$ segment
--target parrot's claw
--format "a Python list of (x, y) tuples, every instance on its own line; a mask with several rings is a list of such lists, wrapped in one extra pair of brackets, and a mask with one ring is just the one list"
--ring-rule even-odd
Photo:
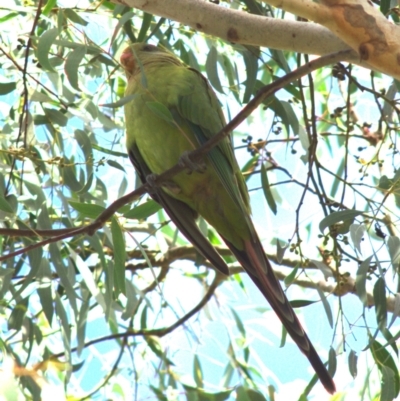
[[(150, 174), (146, 176), (146, 181), (149, 187), (149, 189), (148, 193), (151, 195), (157, 194), (156, 193), (159, 187), (155, 182), (159, 175), (155, 174)], [(181, 192), (181, 188), (175, 183), (171, 180), (163, 181), (160, 185), (166, 188), (171, 192), (175, 194), (179, 194)]]
[(191, 160), (189, 156), (190, 152), (189, 151), (185, 151), (181, 156), (178, 162), (179, 166), (187, 168), (190, 171), (187, 173), (191, 174), (194, 171), (200, 173), (204, 173), (206, 170), (206, 164), (203, 162), (198, 163)]
[(148, 192), (150, 195), (154, 195), (157, 191), (157, 185), (155, 182), (158, 176), (157, 174), (150, 174), (146, 176), (146, 183), (147, 183), (149, 187), (149, 191)]

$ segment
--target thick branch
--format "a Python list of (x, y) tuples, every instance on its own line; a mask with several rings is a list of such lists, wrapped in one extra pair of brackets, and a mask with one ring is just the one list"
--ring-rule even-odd
[[(323, 55), (349, 49), (350, 48), (327, 29), (316, 24), (270, 18), (251, 14), (241, 11), (226, 8), (208, 1), (190, 0), (111, 0), (115, 3), (121, 4), (176, 21), (189, 26), (194, 29), (223, 39), (229, 42), (252, 45), (256, 45), (281, 50), (294, 51), (307, 54)], [(346, 60), (354, 62), (360, 61), (358, 57), (347, 55)]]

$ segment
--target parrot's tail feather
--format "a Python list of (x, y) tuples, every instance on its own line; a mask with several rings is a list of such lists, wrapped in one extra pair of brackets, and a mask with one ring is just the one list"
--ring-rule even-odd
[(245, 250), (238, 250), (234, 245), (225, 239), (224, 240), (229, 248), (257, 286), (279, 318), (289, 334), (301, 350), (309, 360), (321, 382), (328, 392), (332, 394), (337, 390), (331, 377), (326, 368), (301, 325), (280, 284), (274, 273), (271, 265), (266, 257), (261, 244), (257, 237), (252, 240), (245, 241)]
[(163, 207), (171, 219), (177, 227), (196, 248), (204, 258), (208, 259), (215, 268), (225, 275), (229, 275), (229, 268), (225, 262), (208, 240), (202, 233), (196, 223), (196, 213), (186, 204), (170, 196), (160, 189), (154, 197)]
[[(171, 219), (177, 227), (205, 258), (209, 260), (213, 266), (225, 275), (229, 275), (229, 269), (226, 263), (211, 244), (202, 233), (196, 223), (196, 219), (198, 215), (189, 205), (172, 197), (160, 188), (156, 188), (151, 195), (156, 202), (160, 203)], [(146, 177), (152, 173), (144, 161), (136, 145), (132, 145), (129, 151), (129, 156), (131, 161), (139, 175), (141, 181), (146, 183)]]

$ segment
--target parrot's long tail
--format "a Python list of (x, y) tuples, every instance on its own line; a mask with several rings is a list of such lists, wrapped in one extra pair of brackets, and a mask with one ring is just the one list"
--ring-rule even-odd
[(335, 384), (308, 337), (303, 329), (278, 280), (274, 274), (271, 264), (266, 257), (261, 244), (255, 233), (252, 240), (245, 241), (245, 250), (239, 250), (231, 243), (225, 239), (224, 240), (229, 248), (257, 286), (279, 318), (289, 334), (301, 350), (309, 360), (324, 387), (329, 393), (333, 394), (336, 390)]

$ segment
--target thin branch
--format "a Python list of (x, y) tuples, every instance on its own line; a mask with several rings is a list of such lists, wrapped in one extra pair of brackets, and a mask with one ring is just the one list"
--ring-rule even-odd
[[(206, 293), (199, 303), (186, 314), (169, 327), (149, 330), (145, 329), (137, 330), (130, 330), (123, 333), (111, 334), (85, 343), (84, 348), (109, 340), (116, 340), (120, 338), (125, 339), (129, 337), (144, 336), (151, 336), (162, 337), (172, 332), (176, 329), (184, 324), (188, 320), (197, 313), (209, 302), (218, 286), (225, 278), (225, 276), (217, 272)], [(52, 356), (55, 358), (61, 357), (66, 353), (62, 352)], [(77, 347), (73, 347), (70, 352), (77, 352)]]

